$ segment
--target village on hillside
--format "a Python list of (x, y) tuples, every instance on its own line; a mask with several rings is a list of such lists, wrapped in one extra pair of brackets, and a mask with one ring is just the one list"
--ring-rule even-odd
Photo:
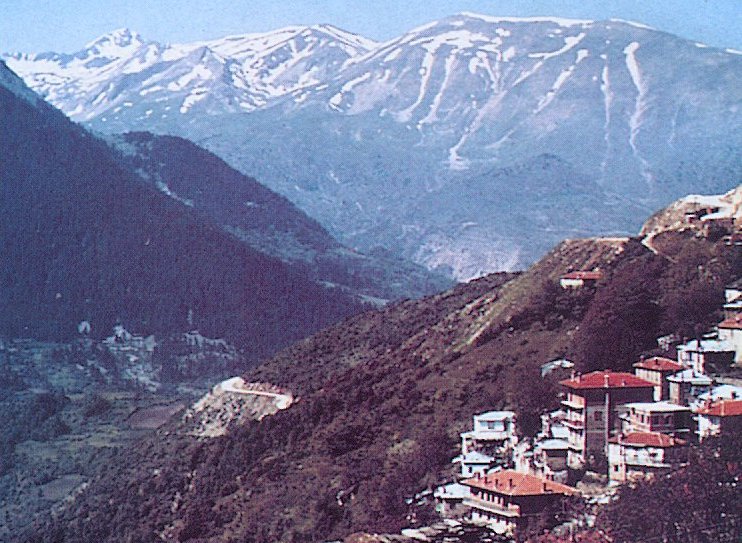
[[(607, 370), (578, 374), (572, 361), (565, 359), (552, 360), (541, 365), (541, 376), (561, 376), (561, 409), (541, 415), (541, 429), (533, 439), (519, 436), (515, 411), (492, 411), (473, 414), (472, 429), (461, 433), (461, 453), (451, 461), (458, 466), (456, 479), (433, 490), (436, 511), (449, 522), (463, 520), (488, 527), (500, 534), (513, 534), (569, 496), (580, 495), (597, 503), (606, 503), (620, 484), (664, 475), (687, 465), (690, 447), (709, 438), (742, 432), (742, 380), (728, 377), (742, 366), (742, 279), (725, 288), (724, 319), (710, 332), (686, 341), (676, 335), (657, 338), (658, 347), (668, 355), (642, 358), (633, 363), (634, 373)], [(731, 210), (709, 197), (689, 197), (677, 221), (710, 236), (727, 233), (722, 240), (728, 245), (740, 244), (737, 207)], [(573, 270), (559, 278), (562, 289), (578, 289), (597, 284), (603, 277), (601, 270)], [(647, 235), (644, 243), (651, 249), (651, 235)]]

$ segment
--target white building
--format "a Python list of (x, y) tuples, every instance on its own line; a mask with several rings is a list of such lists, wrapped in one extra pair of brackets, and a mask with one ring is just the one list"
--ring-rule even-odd
[(667, 378), (670, 384), (669, 391), (671, 402), (680, 405), (688, 405), (695, 401), (700, 395), (709, 392), (713, 385), (713, 380), (709, 377), (698, 372), (692, 369), (686, 369)]
[(700, 408), (704, 403), (720, 401), (718, 400), (742, 399), (742, 387), (728, 384), (724, 384), (715, 386), (705, 393), (699, 395), (696, 401), (690, 405), (692, 409)]
[(436, 488), (433, 495), (435, 503), (436, 512), (445, 518), (453, 518), (463, 516), (467, 510), (462, 504), (463, 500), (471, 495), (470, 488), (459, 483), (452, 483)]
[(490, 411), (473, 416), (473, 430), (461, 433), (461, 449), (462, 455), (466, 455), (469, 451), (475, 450), (489, 454), (495, 454), (512, 448), (517, 442), (517, 438), (515, 422), (515, 413), (511, 411)]
[(465, 477), (470, 477), (478, 473), (481, 474), (485, 473), (492, 465), (495, 461), (495, 457), (476, 451), (472, 450), (453, 459), (452, 463), (460, 463), (460, 474)]
[(532, 459), (534, 474), (548, 480), (566, 484), (568, 477), (568, 459), (569, 445), (568, 441), (560, 439), (549, 439), (535, 443)]
[(719, 339), (728, 343), (735, 352), (734, 362), (738, 365), (742, 365), (742, 314), (739, 314), (734, 317), (728, 318), (721, 322), (718, 326)]
[(677, 359), (679, 363), (686, 367), (690, 367), (699, 373), (704, 374), (712, 371), (716, 368), (727, 368), (734, 363), (736, 352), (734, 345), (729, 341), (722, 339), (707, 338), (699, 340), (692, 340), (684, 344), (677, 346)]

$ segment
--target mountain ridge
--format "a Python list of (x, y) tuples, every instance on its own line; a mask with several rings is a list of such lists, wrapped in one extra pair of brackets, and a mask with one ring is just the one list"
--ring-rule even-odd
[(0, 333), (12, 337), (71, 338), (77, 336), (77, 324), (84, 320), (92, 325), (95, 337), (105, 336), (114, 324), (121, 323), (139, 333), (183, 331), (194, 325), (213, 337), (225, 337), (244, 349), (244, 361), (253, 364), (279, 347), (337, 319), (362, 309), (361, 303), (337, 289), (327, 289), (276, 259), (253, 250), (174, 199), (142, 181), (121, 163), (105, 144), (43, 101), (26, 100), (17, 96), (18, 89), (7, 89), (2, 81), (16, 81), (3, 63), (0, 67), (0, 146), (4, 150), (0, 164), (0, 231), (4, 257), (0, 266)]
[[(205, 42), (154, 53), (147, 60), (144, 49), (125, 69), (106, 73), (106, 62), (84, 74), (64, 71), (60, 65), (21, 56), (5, 57), (40, 92), (75, 118), (104, 133), (145, 130), (187, 137), (219, 155), (234, 167), (265, 182), (323, 224), (338, 239), (364, 253), (380, 245), (421, 264), (449, 269), (460, 280), (482, 272), (525, 267), (560, 239), (556, 232), (531, 225), (520, 231), (528, 244), (500, 231), (503, 221), (485, 220), (489, 209), (481, 208), (443, 220), (426, 196), (489, 172), (536, 160), (540, 155), (555, 155), (603, 191), (605, 208), (624, 201), (628, 209), (614, 214), (609, 227), (593, 220), (589, 234), (627, 234), (641, 227), (634, 209), (647, 213), (688, 192), (720, 192), (730, 189), (742, 173), (741, 132), (735, 120), (742, 97), (742, 55), (692, 42), (633, 22), (497, 18), (463, 14), (441, 19), (374, 46), (342, 50), (334, 40), (293, 33), (291, 43), (272, 51), (268, 44), (238, 59), (203, 48), (203, 57), (188, 56)], [(469, 239), (459, 233), (461, 225), (479, 221), (475, 247), (464, 259), (455, 253)], [(530, 198), (526, 192), (517, 199), (502, 199), (498, 208), (514, 210)], [(544, 208), (550, 222), (558, 219), (561, 210)], [(574, 209), (585, 224), (591, 215)]]

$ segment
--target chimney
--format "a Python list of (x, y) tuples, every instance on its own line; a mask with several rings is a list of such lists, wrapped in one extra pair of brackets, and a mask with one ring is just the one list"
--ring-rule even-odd
[(609, 386), (609, 376), (607, 370), (606, 373), (604, 375), (604, 385), (607, 389)]
[(476, 479), (480, 479), (481, 478), (481, 474), (478, 470), (476, 473)]
[(513, 486), (513, 478), (511, 478), (513, 477), (509, 478), (509, 487), (512, 488), (513, 488), (514, 484)]
[(543, 491), (544, 493), (547, 492), (548, 488), (547, 482), (545, 481), (544, 480), (542, 487), (543, 487)]

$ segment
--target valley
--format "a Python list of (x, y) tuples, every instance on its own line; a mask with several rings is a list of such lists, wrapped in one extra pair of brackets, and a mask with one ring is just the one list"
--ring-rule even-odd
[[(222, 27), (205, 23), (233, 6), (215, 0), (207, 11), (185, 3), (166, 17), (155, 2), (99, 17), (76, 10), (74, 39), (113, 20), (127, 23), (71, 52), (24, 52), (0, 52), (0, 498), (0, 540), (15, 543), (702, 543), (742, 539), (742, 166), (739, 109), (742, 102), (742, 51), (712, 46), (621, 18), (603, 6), (582, 18), (442, 13), (428, 1), (430, 23), (394, 27), (378, 41), (324, 22), (276, 27), (263, 11), (300, 17), (299, 2), (245, 10)], [(381, 6), (356, 10), (380, 24)], [(159, 16), (139, 20), (149, 37), (129, 29), (144, 12)], [(23, 8), (10, 7), (8, 21), (22, 20)]]

